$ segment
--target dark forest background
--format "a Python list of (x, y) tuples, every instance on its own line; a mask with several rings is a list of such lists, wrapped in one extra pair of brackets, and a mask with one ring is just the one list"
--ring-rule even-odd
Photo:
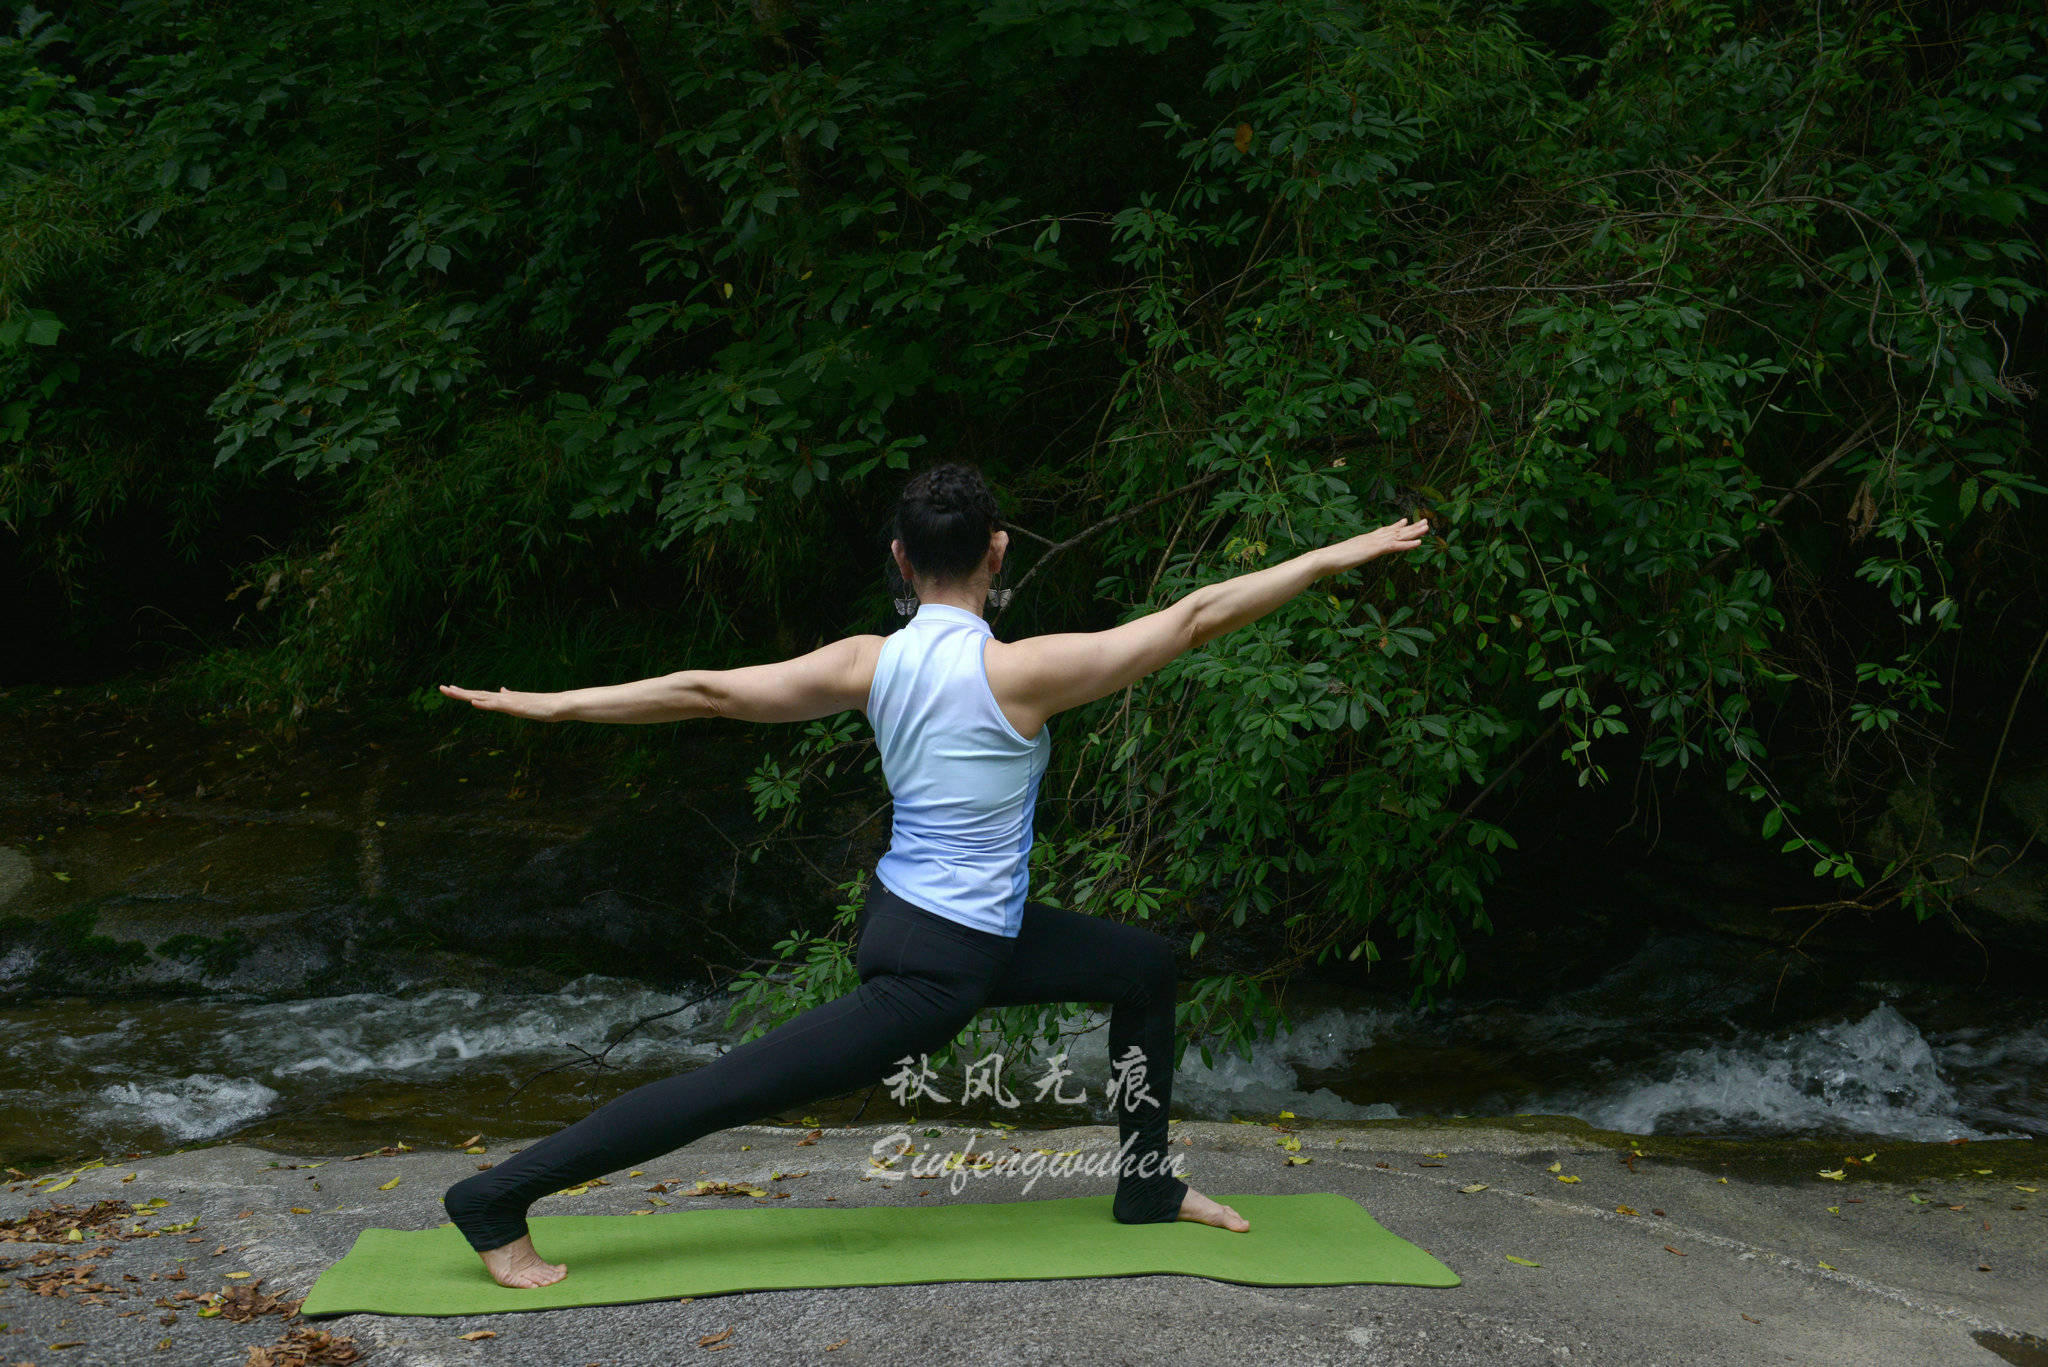
[[(1713, 813), (1784, 871), (1789, 929), (1844, 911), (2048, 947), (2048, 912), (2007, 783), (2041, 783), (2047, 615), (2039, 405), (2048, 18), (2039, 5), (1051, 0), (724, 4), (84, 2), (15, 12), (0, 56), (0, 686), (136, 680), (156, 706), (242, 713), (288, 733), (317, 716), (432, 707), (434, 682), (545, 689), (773, 659), (892, 624), (882, 526), (907, 473), (944, 458), (979, 461), (1004, 497), (1018, 595), (995, 619), (1001, 635), (1101, 628), (1225, 577), (1412, 513), (1439, 533), (1422, 552), (1342, 578), (1060, 724), (1036, 885), (1121, 915), (1172, 915), (1200, 897), (1272, 932), (1260, 977), (1315, 963), (1396, 959), (1423, 994), (1458, 980), (1516, 835), (1604, 813), (1653, 834), (1666, 802)], [(865, 726), (850, 714), (779, 733), (749, 782), (762, 820), (796, 824), (824, 792), (881, 791)], [(606, 744), (574, 727), (533, 744)]]

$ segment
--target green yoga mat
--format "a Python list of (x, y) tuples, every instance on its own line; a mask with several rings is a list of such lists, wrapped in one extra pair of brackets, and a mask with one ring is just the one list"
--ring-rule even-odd
[(644, 1217), (591, 1215), (535, 1217), (528, 1222), (543, 1257), (569, 1265), (569, 1275), (546, 1288), (512, 1289), (497, 1286), (452, 1225), (417, 1231), (366, 1228), (348, 1254), (320, 1277), (300, 1308), (309, 1317), (361, 1312), (406, 1315), (459, 1315), (632, 1302), (756, 1290), (1180, 1273), (1251, 1285), (1330, 1285), (1360, 1283), (1457, 1286), (1460, 1278), (1437, 1260), (1387, 1231), (1349, 1197), (1333, 1194), (1221, 1196), (1253, 1226), (1243, 1234), (1187, 1222), (1126, 1226), (1113, 1221), (1110, 1195), (1005, 1203), (966, 1202), (918, 1207), (744, 1207), (666, 1212)]

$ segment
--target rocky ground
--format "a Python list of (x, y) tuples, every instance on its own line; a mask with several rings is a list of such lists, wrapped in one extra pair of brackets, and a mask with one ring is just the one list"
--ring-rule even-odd
[[(630, 1305), (452, 1318), (349, 1315), (308, 1324), (295, 1303), (365, 1227), (418, 1228), (441, 1222), (438, 1194), (453, 1180), (508, 1150), (483, 1136), (481, 1153), (387, 1149), (322, 1159), (233, 1145), (108, 1161), (82, 1170), (20, 1175), (0, 1197), (0, 1363), (58, 1367), (143, 1363), (326, 1367), (330, 1364), (668, 1364), (717, 1354), (722, 1363), (1202, 1363), (1549, 1364), (1972, 1364), (2048, 1362), (2048, 1211), (2039, 1193), (2048, 1164), (2032, 1144), (1890, 1145), (1847, 1154), (1824, 1145), (1630, 1140), (1554, 1119), (1350, 1126), (1175, 1123), (1191, 1182), (1211, 1194), (1339, 1191), (1456, 1270), (1461, 1287), (1252, 1287), (1174, 1276), (767, 1291)], [(656, 1182), (707, 1178), (788, 1191), (788, 1201), (859, 1204), (1036, 1199), (1096, 1193), (1101, 1178), (1044, 1179), (1026, 1196), (1015, 1177), (967, 1183), (862, 1181), (891, 1127), (828, 1128), (801, 1149), (802, 1129), (745, 1126), (697, 1141), (649, 1169), (541, 1202), (534, 1215), (643, 1209)], [(919, 1127), (914, 1143), (939, 1152), (1018, 1145), (1113, 1149), (1107, 1128), (1032, 1132)], [(690, 1208), (750, 1196), (681, 1198), (672, 1187), (656, 1218), (687, 1218)]]

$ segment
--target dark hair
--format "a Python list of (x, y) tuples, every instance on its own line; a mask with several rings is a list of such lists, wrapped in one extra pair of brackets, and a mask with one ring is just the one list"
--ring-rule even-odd
[(1000, 518), (996, 497), (977, 467), (966, 463), (952, 462), (932, 467), (911, 478), (900, 496), (892, 524), (892, 538), (902, 540), (906, 555), (917, 574), (940, 584), (951, 584), (967, 578), (987, 555), (991, 536)]

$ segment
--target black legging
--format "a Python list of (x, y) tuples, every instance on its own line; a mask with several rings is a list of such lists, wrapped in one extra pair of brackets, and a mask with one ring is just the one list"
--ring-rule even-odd
[[(449, 1215), (474, 1249), (487, 1252), (527, 1234), (526, 1210), (540, 1197), (613, 1171), (648, 1163), (702, 1136), (854, 1090), (889, 1076), (907, 1056), (914, 1069), (950, 1042), (983, 1007), (1072, 1002), (1110, 1003), (1109, 1058), (1143, 1063), (1143, 1088), (1127, 1087), (1116, 1103), (1123, 1157), (1112, 1213), (1120, 1223), (1149, 1223), (1176, 1220), (1187, 1185), (1166, 1168), (1175, 1017), (1176, 956), (1169, 942), (1152, 931), (1027, 901), (1016, 938), (975, 929), (910, 904), (871, 878), (859, 929), (856, 964), (861, 986), (788, 1021), (697, 1069), (635, 1088), (555, 1134), (450, 1188), (443, 1198)], [(1005, 1075), (1004, 1089), (1017, 1096), (1025, 1079)], [(958, 1098), (959, 1079), (954, 1079), (938, 1090)]]

